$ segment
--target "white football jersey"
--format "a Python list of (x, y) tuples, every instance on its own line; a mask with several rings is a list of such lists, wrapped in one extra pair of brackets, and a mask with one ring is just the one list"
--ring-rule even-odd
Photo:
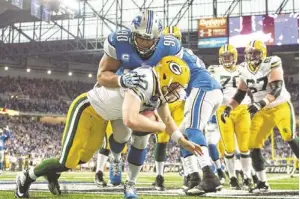
[(150, 110), (150, 111), (154, 110), (158, 107), (160, 102), (159, 97), (158, 81), (153, 68), (147, 66), (143, 66), (133, 70), (137, 72), (139, 75), (144, 76), (142, 84), (137, 87), (133, 89), (113, 88), (109, 88), (102, 86), (98, 87), (94, 87), (93, 89), (88, 92), (88, 98), (92, 106), (98, 114), (106, 120), (113, 120), (122, 119), (122, 106), (125, 92), (130, 92), (136, 96), (137, 98), (141, 100), (142, 104), (140, 109), (141, 113), (143, 111)]
[[(237, 65), (236, 69), (233, 71), (226, 70), (222, 65), (211, 65), (213, 66), (209, 66), (208, 70), (215, 79), (222, 85), (223, 89), (224, 98), (223, 99), (222, 105), (226, 105), (229, 103), (230, 99), (232, 99), (237, 91), (237, 89), (239, 78), (239, 66)], [(241, 104), (249, 104), (251, 101), (248, 95), (247, 94)]]
[[(240, 76), (243, 80), (246, 83), (253, 94), (254, 99), (256, 102), (262, 100), (267, 94), (271, 92), (271, 90), (268, 81), (268, 76), (273, 68), (282, 67), (282, 63), (280, 58), (277, 56), (269, 56), (271, 57), (266, 57), (262, 62), (257, 68), (253, 68), (249, 66), (246, 62), (243, 62), (240, 66)], [(290, 95), (286, 88), (284, 83), (280, 94), (276, 99), (276, 100), (266, 106), (266, 108), (270, 108), (282, 103), (290, 100)]]

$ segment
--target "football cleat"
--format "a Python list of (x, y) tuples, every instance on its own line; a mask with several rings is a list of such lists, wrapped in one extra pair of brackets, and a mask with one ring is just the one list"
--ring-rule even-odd
[(250, 178), (246, 178), (243, 182), (243, 189), (246, 190), (250, 191), (253, 187), (253, 185)]
[(223, 170), (221, 169), (217, 169), (217, 173), (221, 184), (223, 185), (225, 182), (225, 174)]
[(164, 191), (165, 190), (164, 181), (164, 177), (161, 175), (157, 175), (155, 183), (155, 185), (154, 185), (156, 190), (160, 191)]
[(26, 170), (20, 173), (16, 176), (16, 184), (15, 197), (18, 198), (29, 198), (29, 191), (30, 185), (36, 180), (32, 180), (29, 176), (28, 170)]
[(203, 178), (201, 182), (195, 187), (194, 188), (187, 191), (187, 195), (202, 195), (209, 192), (216, 192), (221, 190), (223, 186), (221, 184), (219, 179), (209, 168), (205, 169), (203, 167)]
[(259, 180), (256, 174), (254, 175), (252, 175), (252, 179), (254, 184), (256, 184), (260, 181)]
[(135, 184), (131, 182), (126, 181), (124, 185), (124, 197), (127, 199), (138, 198), (135, 188)]
[(265, 193), (270, 191), (271, 190), (269, 184), (266, 182), (259, 181), (255, 187), (248, 191), (251, 193)]
[(188, 186), (190, 179), (190, 175), (186, 175), (188, 176), (184, 176), (182, 189), (185, 190), (187, 190), (189, 185)]
[(60, 176), (60, 174), (52, 173), (43, 177), (45, 177), (45, 178), (48, 182), (48, 188), (50, 192), (54, 195), (61, 195), (60, 184), (59, 186), (58, 180)]
[(241, 190), (241, 188), (239, 184), (238, 179), (236, 177), (232, 177), (231, 176), (230, 181), (229, 185), (230, 183), (230, 188), (234, 190)]
[(115, 186), (120, 185), (122, 180), (122, 160), (120, 159), (121, 160), (116, 160), (112, 158), (110, 163), (109, 174), (110, 179), (110, 183)]
[(192, 189), (196, 186), (201, 182), (201, 178), (200, 177), (199, 172), (194, 172), (188, 175), (189, 177), (187, 187), (187, 188), (183, 190), (186, 192), (191, 189)]
[(100, 187), (105, 187), (107, 186), (107, 182), (105, 181), (103, 177), (104, 175), (102, 171), (98, 171), (97, 173), (96, 171), (94, 182)]

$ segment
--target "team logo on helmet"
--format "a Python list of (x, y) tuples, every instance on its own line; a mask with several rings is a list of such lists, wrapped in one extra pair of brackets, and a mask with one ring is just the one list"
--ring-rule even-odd
[(142, 20), (142, 16), (136, 16), (134, 20), (133, 19), (132, 23), (137, 30), (138, 26), (139, 28)]
[(178, 75), (182, 74), (182, 70), (180, 66), (176, 63), (172, 62), (170, 62), (169, 65), (170, 70), (175, 74)]

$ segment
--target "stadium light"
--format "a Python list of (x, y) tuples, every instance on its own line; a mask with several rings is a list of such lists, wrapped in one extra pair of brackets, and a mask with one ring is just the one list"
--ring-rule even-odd
[(8, 67), (6, 66), (4, 68), (6, 72), (8, 69)]
[(71, 76), (72, 76), (72, 72), (69, 72), (68, 75)]
[(48, 70), (47, 73), (48, 74), (50, 75), (52, 73), (51, 70)]
[(29, 69), (28, 67), (26, 71), (29, 73), (31, 71), (30, 67)]
[(88, 77), (91, 78), (92, 76), (92, 74), (89, 74)]

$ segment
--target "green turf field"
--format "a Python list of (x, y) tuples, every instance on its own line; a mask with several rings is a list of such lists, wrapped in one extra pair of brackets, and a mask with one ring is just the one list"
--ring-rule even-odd
[[(95, 190), (91, 191), (94, 193), (74, 193), (75, 191), (80, 192), (76, 190), (68, 190), (67, 192), (63, 190), (63, 194), (60, 196), (54, 196), (48, 193), (46, 189), (38, 191), (37, 190), (31, 191), (31, 198), (41, 198), (78, 199), (93, 198), (98, 199), (123, 198), (121, 190), (116, 193), (108, 193), (106, 190), (106, 193), (101, 192), (100, 187), (98, 191), (98, 188), (92, 184), (93, 182), (94, 174), (90, 172), (69, 172), (67, 173), (63, 173), (60, 179), (61, 185), (67, 182), (73, 182), (79, 186), (82, 186), (82, 184), (88, 184), (92, 186), (96, 187), (96, 192)], [(299, 176), (292, 178), (288, 175), (282, 174), (272, 174), (268, 175), (269, 183), (273, 191), (280, 190), (299, 190)], [(5, 188), (6, 183), (10, 185), (7, 187), (14, 187), (14, 183), (13, 183), (16, 173), (6, 172), (0, 178), (0, 190), (7, 189), (4, 191), (0, 191), (0, 199), (9, 199), (14, 198), (13, 192), (13, 188)], [(182, 178), (176, 173), (166, 173), (165, 180), (166, 189), (170, 190), (179, 189), (182, 184)], [(169, 195), (165, 196), (156, 192), (155, 195), (142, 192), (143, 193), (138, 192), (139, 194), (139, 198), (150, 199), (150, 198), (163, 199), (171, 198), (175, 199), (186, 198), (198, 198), (200, 197), (173, 196)], [(140, 186), (149, 188), (155, 177), (155, 173), (141, 173), (141, 174), (138, 180)], [(284, 194), (280, 196), (279, 193), (273, 193), (273, 195), (267, 195), (267, 197), (261, 196), (253, 196), (247, 194), (246, 198), (291, 198)], [(202, 196), (203, 199), (210, 198), (234, 198), (226, 195), (220, 194), (228, 189), (228, 185), (225, 185), (224, 189), (219, 195), (213, 195), (209, 197)], [(45, 181), (42, 177), (37, 182), (41, 182)], [(244, 198), (243, 196), (235, 197), (236, 198)], [(296, 198), (298, 196), (293, 196), (292, 198)], [(87, 191), (80, 191), (83, 192), (89, 192)]]

